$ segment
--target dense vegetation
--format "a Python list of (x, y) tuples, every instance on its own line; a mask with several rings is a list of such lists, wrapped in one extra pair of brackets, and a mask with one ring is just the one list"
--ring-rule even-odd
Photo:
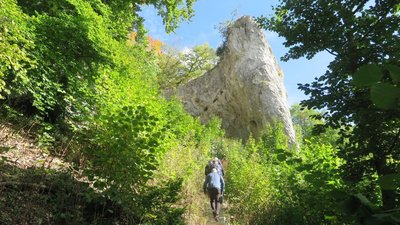
[[(285, 37), (289, 52), (283, 59), (294, 59), (304, 56), (311, 58), (318, 52), (326, 50), (336, 56), (328, 71), (313, 83), (299, 86), (312, 98), (292, 107), (291, 112), (297, 133), (298, 147), (289, 147), (282, 126), (266, 127), (263, 135), (257, 140), (250, 138), (246, 143), (225, 138), (218, 118), (205, 125), (186, 113), (179, 101), (163, 99), (162, 93), (207, 71), (218, 62), (215, 51), (206, 44), (181, 53), (172, 49), (161, 51), (162, 42), (154, 46), (151, 38), (146, 38), (142, 19), (138, 15), (141, 5), (153, 5), (163, 19), (167, 32), (175, 29), (181, 21), (191, 17), (193, 0), (156, 1), (98, 0), (51, 0), (34, 2), (23, 0), (0, 0), (0, 105), (1, 124), (10, 123), (34, 133), (35, 140), (42, 149), (69, 162), (71, 166), (66, 172), (43, 168), (20, 169), (1, 158), (0, 165), (0, 222), (9, 224), (204, 224), (203, 205), (207, 204), (201, 190), (205, 162), (213, 156), (224, 158), (228, 164), (226, 178), (227, 185), (226, 194), (232, 224), (400, 224), (399, 186), (400, 112), (399, 15), (400, 2), (394, 1), (315, 1), (283, 0), (275, 9), (275, 17), (269, 18), (261, 17), (257, 19), (261, 26), (272, 30)], [(229, 25), (223, 31), (228, 33)]]
[[(0, 19), (0, 55), (1, 109), (2, 119), (16, 123), (24, 121), (36, 130), (37, 140), (42, 147), (51, 150), (54, 155), (58, 149), (64, 149), (63, 156), (72, 163), (74, 169), (81, 171), (93, 187), (85, 191), (83, 204), (88, 204), (94, 199), (106, 199), (122, 209), (113, 211), (115, 219), (132, 223), (168, 224), (183, 224), (184, 205), (175, 205), (180, 198), (179, 194), (183, 185), (194, 179), (196, 173), (188, 169), (178, 173), (169, 158), (179, 153), (180, 169), (197, 168), (192, 162), (204, 163), (207, 150), (193, 152), (194, 146), (199, 150), (207, 147), (207, 130), (197, 121), (186, 114), (178, 103), (173, 101), (167, 102), (158, 96), (157, 75), (158, 70), (156, 54), (147, 48), (147, 41), (143, 36), (142, 20), (137, 14), (141, 4), (153, 4), (159, 11), (165, 22), (167, 31), (174, 29), (180, 20), (190, 18), (192, 1), (111, 1), (89, 0), (41, 1), (33, 3), (29, 1), (1, 0)], [(63, 214), (50, 217), (47, 223), (54, 224), (65, 223), (69, 217), (78, 217), (70, 223), (80, 223), (79, 217), (72, 211), (67, 213), (54, 211)], [(128, 34), (134, 30), (137, 34), (135, 46), (128, 41)], [(24, 217), (20, 219), (10, 223), (24, 223)], [(93, 220), (84, 219), (88, 223)]]
[[(283, 57), (284, 61), (301, 57), (313, 58), (318, 52), (327, 51), (335, 57), (329, 66), (329, 70), (310, 84), (300, 84), (299, 88), (310, 95), (309, 99), (302, 102), (302, 106), (312, 109), (323, 109), (327, 110), (321, 117), (327, 122), (318, 128), (329, 128), (339, 129), (340, 137), (338, 141), (340, 144), (338, 156), (346, 161), (341, 167), (343, 171), (342, 176), (355, 195), (351, 212), (359, 215), (363, 224), (371, 221), (385, 223), (399, 223), (399, 201), (399, 156), (400, 143), (399, 139), (400, 129), (400, 92), (399, 81), (400, 75), (399, 46), (399, 2), (388, 0), (364, 1), (313, 1), (283, 0), (275, 9), (275, 16), (271, 18), (261, 17), (257, 19), (261, 26), (276, 32), (286, 38), (285, 46), (289, 48), (289, 52)], [(361, 213), (357, 208), (360, 205), (369, 209)]]

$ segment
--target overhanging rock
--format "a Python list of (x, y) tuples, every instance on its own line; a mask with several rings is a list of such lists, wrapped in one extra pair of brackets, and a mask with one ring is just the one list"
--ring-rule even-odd
[(201, 121), (205, 123), (215, 116), (222, 118), (222, 125), (228, 136), (246, 139), (251, 135), (258, 137), (267, 124), (274, 124), (277, 120), (282, 122), (290, 143), (295, 143), (295, 135), (288, 106), (287, 95), (283, 80), (283, 74), (262, 32), (251, 18), (246, 16), (237, 20), (230, 29), (225, 48), (222, 54), (222, 59), (215, 68), (201, 76), (182, 85), (177, 88), (177, 96), (183, 103), (186, 110), (194, 116), (200, 117)]

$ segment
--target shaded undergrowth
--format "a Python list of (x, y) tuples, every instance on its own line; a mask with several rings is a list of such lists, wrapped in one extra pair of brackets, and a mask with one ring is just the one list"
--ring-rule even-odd
[(4, 224), (136, 224), (134, 216), (129, 214), (122, 205), (110, 200), (98, 193), (93, 192), (87, 183), (81, 182), (74, 179), (70, 173), (34, 168), (22, 169), (14, 166), (8, 165), (3, 161), (0, 161), (0, 221)]

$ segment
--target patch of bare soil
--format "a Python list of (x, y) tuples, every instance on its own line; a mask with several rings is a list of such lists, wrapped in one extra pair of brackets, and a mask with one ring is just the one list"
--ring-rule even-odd
[(54, 169), (60, 171), (65, 171), (68, 167), (70, 165), (59, 158), (51, 155), (38, 147), (34, 138), (26, 131), (22, 129), (16, 129), (10, 124), (5, 123), (0, 126), (0, 159), (7, 164), (15, 166), (22, 169), (31, 168), (37, 168)]

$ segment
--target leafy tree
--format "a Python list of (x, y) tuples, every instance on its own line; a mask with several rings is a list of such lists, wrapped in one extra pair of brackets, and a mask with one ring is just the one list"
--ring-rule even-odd
[[(169, 209), (178, 199), (177, 195), (182, 185), (182, 181), (170, 179), (156, 187), (150, 187), (147, 181), (151, 180), (161, 158), (168, 145), (163, 143), (164, 138), (174, 136), (174, 130), (169, 131), (175, 111), (167, 110), (170, 105), (159, 97), (156, 82), (157, 67), (154, 52), (146, 50), (146, 40), (143, 35), (136, 35), (137, 44), (133, 46), (127, 42), (132, 29), (139, 34), (143, 33), (142, 19), (138, 15), (141, 5), (154, 5), (165, 22), (167, 31), (172, 31), (181, 20), (189, 18), (192, 14), (192, 0), (159, 1), (155, 0), (145, 1), (119, 0), (113, 1), (103, 0), (53, 0), (32, 2), (25, 0), (0, 0), (0, 92), (1, 98), (0, 105), (17, 110), (27, 116), (35, 116), (43, 129), (43, 136), (54, 143), (61, 144), (47, 135), (51, 131), (64, 141), (69, 135), (69, 157), (77, 156), (80, 167), (91, 181), (95, 190), (113, 201), (123, 203), (126, 208), (138, 217), (144, 217), (141, 213), (149, 213), (146, 222), (153, 224), (181, 223), (183, 208)], [(148, 204), (145, 210), (135, 210), (141, 200), (149, 202), (158, 198), (157, 205)], [(165, 185), (168, 192), (163, 193)], [(148, 196), (140, 195), (149, 192)]]
[(184, 51), (179, 52), (175, 49), (171, 48), (167, 48), (167, 51), (163, 54), (161, 54), (159, 61), (160, 70), (159, 81), (162, 89), (165, 89), (175, 87), (180, 84), (186, 82), (190, 79), (202, 75), (214, 67), (218, 61), (215, 51), (207, 43), (205, 44), (196, 46), (191, 49)]
[[(328, 109), (323, 115), (326, 126), (341, 129), (341, 142), (346, 144), (339, 154), (347, 160), (344, 167), (347, 180), (356, 183), (366, 178), (373, 184), (375, 173), (380, 177), (385, 175), (399, 172), (399, 147), (400, 121), (398, 105), (394, 108), (383, 109), (371, 102), (368, 87), (360, 88), (354, 84), (353, 75), (365, 65), (373, 64), (384, 71), (383, 76), (379, 77), (379, 82), (388, 82), (398, 88), (398, 83), (391, 82), (389, 74), (385, 69), (388, 65), (399, 66), (400, 49), (399, 32), (400, 27), (399, 2), (395, 0), (357, 1), (346, 1), (342, 0), (328, 1), (316, 1), (282, 0), (278, 6), (274, 8), (276, 16), (269, 18), (262, 16), (257, 19), (261, 26), (276, 32), (287, 39), (283, 44), (290, 49), (282, 60), (296, 59), (304, 56), (309, 59), (315, 56), (318, 52), (326, 51), (335, 56), (334, 60), (330, 63), (328, 71), (310, 84), (300, 84), (299, 88), (310, 95), (310, 99), (303, 101), (301, 105), (313, 109)], [(399, 195), (393, 190), (382, 190), (381, 195), (384, 209), (391, 209), (399, 206)], [(374, 196), (374, 192), (366, 191), (367, 195)], [(348, 136), (347, 132), (350, 128), (354, 129)], [(362, 72), (361, 76), (366, 78), (367, 74)], [(380, 101), (386, 101), (381, 96)], [(383, 93), (381, 88), (378, 92)]]
[(298, 104), (291, 105), (290, 111), (292, 118), (293, 123), (299, 131), (296, 135), (300, 136), (304, 140), (311, 140), (315, 142), (328, 144), (335, 145), (339, 137), (337, 129), (329, 128), (324, 129), (324, 133), (319, 133), (319, 128), (324, 126), (325, 122), (322, 119), (322, 113), (316, 111), (311, 109), (303, 108)]
[[(166, 44), (157, 39), (153, 39), (151, 36), (147, 36), (147, 48), (149, 51), (153, 51), (157, 54), (160, 55), (162, 52), (163, 46)], [(135, 40), (139, 37), (138, 36), (136, 32), (131, 32), (129, 35), (129, 42), (133, 45), (134, 45), (138, 42)], [(140, 44), (142, 44), (141, 42)]]
[(181, 61), (179, 57), (179, 52), (175, 49), (170, 47), (166, 47), (166, 49), (164, 53), (160, 55), (158, 64), (160, 68), (159, 74), (158, 77), (158, 82), (160, 86), (160, 88), (164, 90), (176, 87), (182, 78), (180, 77), (184, 76), (182, 73), (184, 66)]
[(28, 18), (15, 3), (13, 0), (1, 0), (0, 3), (2, 6), (0, 10), (0, 99), (3, 99), (10, 95), (12, 90), (19, 93), (23, 92), (28, 84), (29, 77), (27, 75), (27, 70), (34, 66), (35, 62), (28, 56), (27, 52), (33, 48), (32, 37), (32, 32), (28, 25)]
[(303, 108), (298, 104), (296, 104), (291, 106), (290, 111), (292, 118), (292, 120), (295, 126), (298, 126), (301, 131), (301, 134), (303, 138), (310, 138), (312, 135), (312, 128), (318, 124), (322, 124), (322, 123), (319, 119), (314, 118), (320, 114), (314, 110), (311, 110)]
[[(268, 127), (258, 142), (251, 139), (243, 146), (232, 144), (228, 147), (227, 156), (229, 167), (227, 171), (227, 184), (226, 196), (229, 200), (231, 213), (243, 224), (340, 224), (346, 222), (341, 218), (341, 214), (335, 205), (337, 200), (342, 200), (346, 197), (342, 193), (345, 189), (344, 183), (340, 176), (338, 168), (344, 162), (336, 156), (337, 149), (328, 144), (314, 143), (306, 140), (299, 150), (294, 152), (289, 149), (282, 123), (274, 127)], [(341, 199), (337, 199), (337, 195), (341, 195)]]
[(85, 110), (90, 111), (90, 95), (95, 92), (94, 87), (94, 82), (101, 74), (102, 66), (115, 67), (118, 63), (118, 58), (119, 45), (127, 40), (128, 33), (133, 27), (139, 32), (143, 32), (142, 25), (143, 19), (138, 16), (140, 5), (155, 5), (166, 24), (166, 30), (171, 31), (177, 27), (178, 22), (191, 17), (193, 13), (192, 6), (194, 0), (158, 1), (130, 1), (124, 0), (114, 1), (86, 0), (38, 1), (34, 3), (24, 0), (2, 0), (1, 21), (1, 47), (5, 51), (1, 51), (0, 86), (1, 95), (7, 104), (29, 115), (39, 115), (51, 122), (68, 120)]
[(205, 44), (196, 46), (189, 50), (189, 51), (182, 53), (181, 58), (182, 56), (182, 61), (185, 66), (184, 70), (184, 74), (188, 77), (185, 79), (188, 79), (199, 76), (203, 74), (214, 67), (218, 61), (218, 58), (215, 53), (214, 49), (212, 49), (207, 43)]

